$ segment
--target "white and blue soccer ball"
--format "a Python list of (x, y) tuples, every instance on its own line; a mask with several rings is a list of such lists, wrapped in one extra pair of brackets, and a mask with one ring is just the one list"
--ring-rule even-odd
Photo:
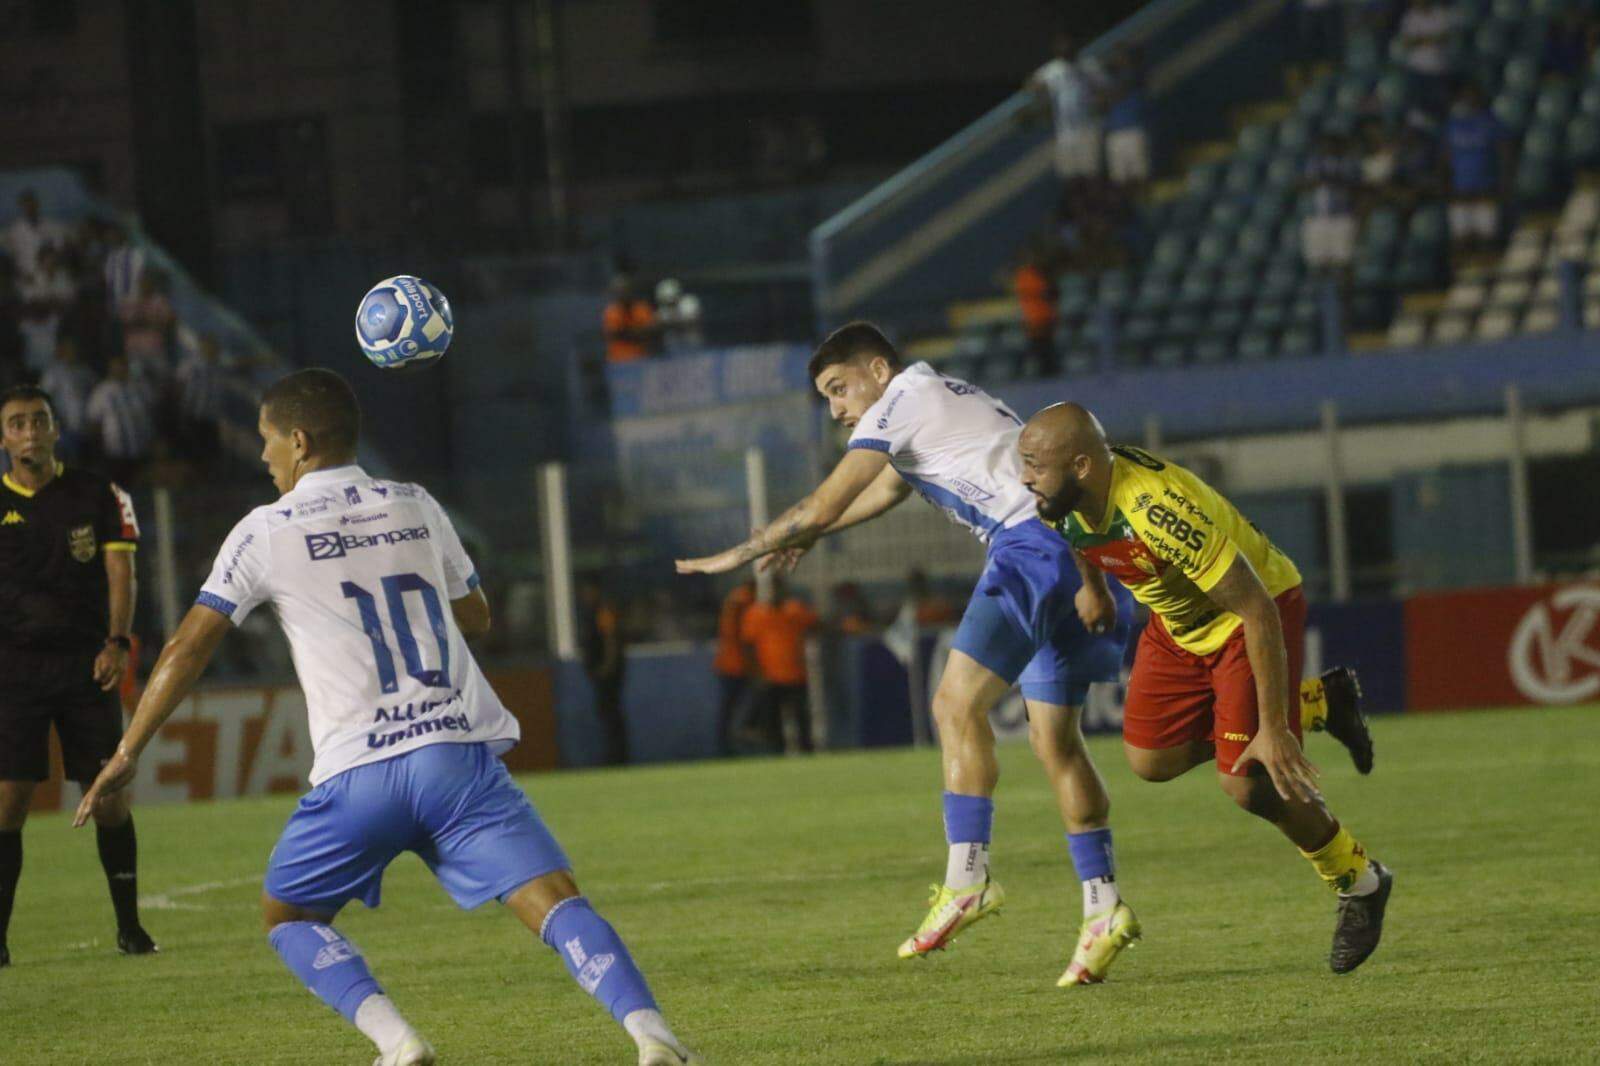
[(453, 314), (448, 300), (436, 286), (416, 276), (400, 275), (384, 280), (373, 286), (361, 300), (355, 320), (355, 333), (360, 348), (371, 363), (385, 370), (412, 369), (432, 365), (444, 354), (453, 337)]

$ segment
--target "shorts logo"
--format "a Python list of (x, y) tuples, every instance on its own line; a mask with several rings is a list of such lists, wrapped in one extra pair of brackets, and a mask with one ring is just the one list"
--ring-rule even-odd
[(1251, 738), (1247, 734), (1231, 732), (1223, 732), (1222, 737), (1225, 741), (1242, 742), (1249, 742)]
[(71, 530), (68, 537), (69, 549), (73, 559), (81, 563), (87, 563), (95, 557), (97, 545), (92, 525), (82, 525)]
[(314, 561), (344, 557), (346, 553), (341, 535), (336, 532), (309, 534), (305, 537), (310, 559)]

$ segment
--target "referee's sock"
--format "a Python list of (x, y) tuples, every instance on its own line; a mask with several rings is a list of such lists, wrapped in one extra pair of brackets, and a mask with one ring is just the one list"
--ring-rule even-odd
[(15, 891), (22, 867), (23, 854), (22, 841), (22, 830), (0, 830), (0, 948), (7, 944), (7, 934), (13, 906)]
[(97, 840), (99, 856), (106, 876), (119, 931), (132, 931), (140, 928), (137, 905), (137, 840), (132, 814), (121, 826), (109, 827), (97, 826)]

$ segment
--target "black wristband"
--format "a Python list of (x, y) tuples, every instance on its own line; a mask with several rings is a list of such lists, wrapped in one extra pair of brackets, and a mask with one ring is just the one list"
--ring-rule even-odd
[(131, 638), (125, 635), (115, 635), (106, 637), (106, 645), (114, 645), (125, 651), (131, 651)]

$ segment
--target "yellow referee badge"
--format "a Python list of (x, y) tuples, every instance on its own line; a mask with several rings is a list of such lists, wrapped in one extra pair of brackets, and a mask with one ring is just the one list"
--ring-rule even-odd
[(93, 526), (88, 523), (71, 530), (68, 535), (69, 547), (72, 557), (80, 563), (87, 563), (95, 557), (97, 546)]

